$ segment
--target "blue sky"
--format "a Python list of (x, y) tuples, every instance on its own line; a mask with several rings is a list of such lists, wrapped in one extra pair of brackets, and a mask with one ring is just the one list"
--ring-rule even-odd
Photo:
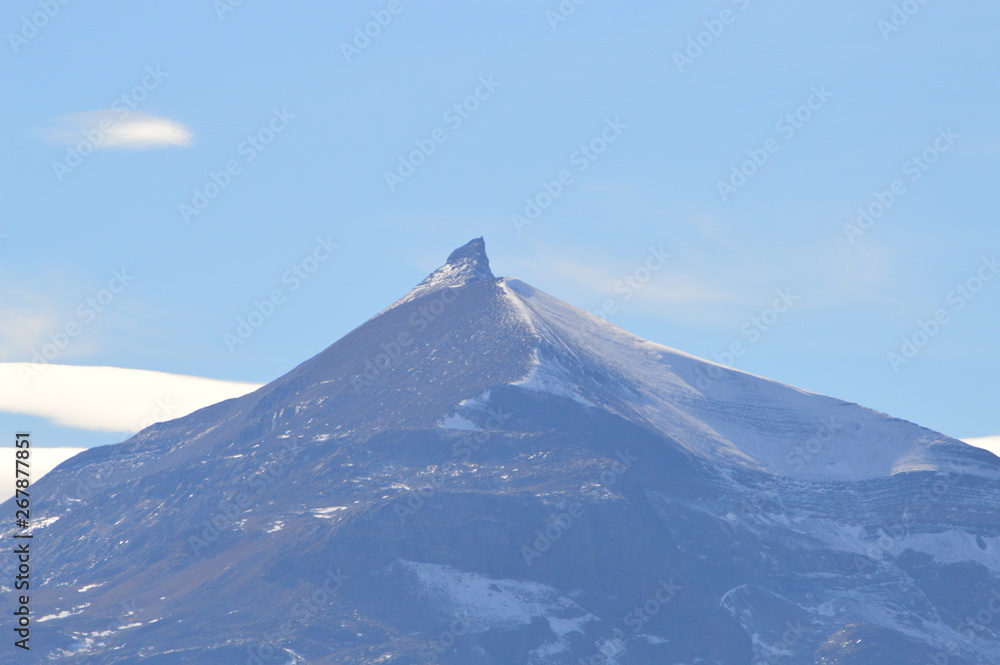
[[(863, 404), (961, 438), (1000, 435), (996, 393), (1000, 299), (996, 189), (998, 130), (996, 4), (872, 0), (823, 3), (748, 0), (689, 3), (455, 2), (266, 3), (174, 0), (163, 3), (10, 1), (0, 11), (5, 38), (0, 63), (9, 101), (3, 106), (0, 226), (0, 362), (23, 363), (70, 324), (76, 332), (51, 363), (138, 369), (256, 384), (269, 381), (316, 353), (403, 294), (466, 240), (483, 234), (496, 274), (515, 276), (653, 341), (801, 387)], [(30, 428), (42, 446), (90, 446), (123, 438), (57, 415), (73, 398), (53, 388), (44, 409), (19, 407), (8, 382), (0, 423), (5, 431)], [(277, 290), (280, 302), (247, 339), (232, 343), (239, 321)]]

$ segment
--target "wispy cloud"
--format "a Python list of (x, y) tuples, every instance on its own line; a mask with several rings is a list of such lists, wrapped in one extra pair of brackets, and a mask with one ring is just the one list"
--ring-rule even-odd
[(758, 308), (772, 299), (776, 288), (787, 289), (803, 297), (803, 308), (833, 308), (858, 305), (896, 307), (890, 296), (895, 279), (892, 254), (871, 246), (862, 249), (846, 247), (834, 228), (815, 237), (805, 236), (794, 223), (788, 221), (787, 232), (765, 235), (739, 216), (725, 217), (697, 211), (680, 215), (654, 210), (635, 210), (634, 219), (651, 218), (656, 212), (665, 220), (657, 232), (631, 247), (622, 246), (621, 234), (613, 234), (600, 246), (562, 243), (554, 246), (535, 240), (533, 259), (516, 262), (517, 274), (534, 283), (546, 284), (555, 294), (585, 306), (588, 298), (598, 306), (603, 299), (629, 289), (615, 287), (630, 275), (645, 276), (642, 267), (649, 253), (647, 247), (658, 247), (671, 254), (667, 264), (638, 289), (633, 290), (621, 309), (647, 312), (670, 319), (707, 325), (723, 325), (742, 320), (746, 310)]
[(70, 146), (86, 143), (94, 150), (115, 149), (144, 150), (176, 146), (183, 147), (193, 145), (193, 133), (186, 127), (176, 121), (139, 112), (119, 109), (104, 109), (65, 116), (59, 119), (59, 124), (46, 132), (47, 138), (54, 143)]
[[(689, 272), (670, 271), (668, 264), (658, 282), (652, 279), (634, 292), (637, 301), (641, 301), (650, 306), (658, 306), (674, 304), (710, 303), (739, 303), (739, 295), (726, 285), (713, 283)], [(613, 296), (617, 285), (636, 271), (637, 266), (642, 266), (646, 257), (642, 256), (634, 265), (621, 259), (609, 260), (600, 264), (577, 261), (564, 256), (550, 256), (545, 259), (545, 267), (592, 292), (598, 297)]]
[(144, 370), (94, 366), (47, 365), (28, 384), (21, 380), (22, 373), (32, 367), (29, 363), (0, 363), (0, 412), (43, 417), (63, 426), (100, 431), (132, 433), (153, 423), (180, 417), (200, 408), (226, 399), (243, 395), (257, 388), (261, 384), (230, 381)]
[(971, 438), (963, 439), (963, 441), (969, 444), (989, 451), (998, 456), (1000, 456), (1000, 435), (994, 436)]

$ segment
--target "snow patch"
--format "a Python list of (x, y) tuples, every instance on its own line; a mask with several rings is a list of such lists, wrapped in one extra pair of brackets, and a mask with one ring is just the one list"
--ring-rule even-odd
[(578, 388), (572, 384), (568, 378), (571, 373), (552, 361), (544, 362), (539, 361), (536, 351), (534, 368), (525, 379), (512, 385), (525, 389), (549, 394), (570, 399), (584, 406), (594, 406), (594, 403), (582, 396)]
[(60, 516), (55, 516), (51, 517), (41, 518), (34, 521), (31, 525), (31, 529), (32, 531), (43, 528), (54, 523), (60, 519)]
[(336, 506), (332, 507), (311, 509), (310, 512), (313, 516), (323, 519), (331, 519), (337, 512), (347, 510), (347, 506)]
[(91, 605), (90, 603), (85, 603), (85, 604), (73, 607), (72, 610), (63, 610), (55, 614), (46, 615), (37, 619), (38, 622), (42, 622), (64, 618), (82, 613), (84, 609), (85, 609)]
[(512, 628), (529, 624), (537, 617), (546, 618), (556, 639), (536, 649), (532, 656), (542, 659), (568, 649), (568, 636), (573, 633), (585, 633), (585, 624), (599, 620), (554, 588), (540, 583), (505, 579), (493, 579), (481, 574), (462, 571), (450, 566), (400, 560), (394, 564), (415, 575), (421, 592), (427, 599), (429, 606), (437, 608), (462, 621), (470, 633), (478, 633), (497, 628)]
[(64, 618), (72, 615), (77, 614), (68, 610), (64, 610), (55, 614), (51, 614), (43, 616), (37, 619), (37, 622), (43, 622), (51, 620)]

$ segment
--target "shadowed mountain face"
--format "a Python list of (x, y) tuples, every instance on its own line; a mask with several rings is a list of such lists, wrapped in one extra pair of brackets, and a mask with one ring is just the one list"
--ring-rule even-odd
[[(709, 363), (636, 337), (518, 281), (493, 277), (481, 238), (464, 245), (409, 294), (310, 360), (255, 392), (152, 427), (115, 446), (90, 449), (61, 465), (32, 488), (35, 553), (31, 655), (0, 649), (0, 663), (150, 664), (263, 664), (648, 665), (660, 664), (996, 665), (1000, 646), (1000, 460), (988, 453), (884, 414)], [(4, 581), (15, 571), (6, 557)]]

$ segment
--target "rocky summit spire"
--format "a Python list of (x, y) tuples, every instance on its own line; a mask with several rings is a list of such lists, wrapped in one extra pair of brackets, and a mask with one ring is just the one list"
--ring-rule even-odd
[(491, 280), (495, 278), (490, 268), (485, 249), (484, 238), (480, 237), (471, 240), (455, 250), (448, 256), (446, 264), (437, 273), (451, 267), (454, 276), (461, 275), (463, 283), (470, 281)]
[(471, 240), (453, 251), (448, 257), (446, 263), (429, 275), (404, 297), (394, 303), (383, 312), (403, 303), (446, 288), (458, 287), (472, 282), (489, 281), (496, 279), (490, 268), (483, 237), (479, 237)]
[(472, 282), (493, 280), (495, 278), (490, 268), (483, 238), (479, 237), (472, 240), (452, 252), (449, 256), (446, 263), (432, 273), (419, 284), (414, 291), (424, 293), (446, 287), (456, 287)]

